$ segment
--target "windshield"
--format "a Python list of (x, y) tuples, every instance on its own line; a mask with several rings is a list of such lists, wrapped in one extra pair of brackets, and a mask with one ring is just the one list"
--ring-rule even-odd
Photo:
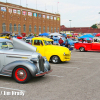
[(47, 45), (52, 45), (52, 41), (45, 41), (44, 39), (44, 44)]
[(12, 43), (8, 42), (0, 42), (0, 49), (5, 49), (6, 48), (13, 49), (13, 47)]

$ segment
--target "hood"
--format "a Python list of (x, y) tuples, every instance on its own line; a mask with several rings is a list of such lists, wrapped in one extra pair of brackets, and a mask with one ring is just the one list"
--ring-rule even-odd
[(6, 49), (2, 51), (4, 52), (3, 53), (14, 55), (20, 55), (31, 56), (34, 52), (22, 50), (14, 49), (9, 49), (11, 50), (7, 49), (9, 50)]
[(18, 40), (20, 39), (13, 38), (13, 41), (14, 49), (18, 49), (23, 50), (32, 51), (33, 52), (34, 51), (35, 53), (37, 48), (29, 44), (24, 42), (23, 40)]
[(68, 52), (70, 50), (67, 48), (62, 46), (54, 45), (47, 45), (46, 48), (47, 49), (51, 51), (51, 47), (53, 52), (54, 50), (56, 52), (57, 51), (64, 52)]

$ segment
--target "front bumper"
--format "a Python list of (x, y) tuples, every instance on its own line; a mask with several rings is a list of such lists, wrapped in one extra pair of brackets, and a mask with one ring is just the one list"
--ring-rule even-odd
[(36, 77), (41, 76), (42, 76), (51, 72), (52, 72), (52, 68), (51, 70), (45, 72), (41, 72), (36, 74)]

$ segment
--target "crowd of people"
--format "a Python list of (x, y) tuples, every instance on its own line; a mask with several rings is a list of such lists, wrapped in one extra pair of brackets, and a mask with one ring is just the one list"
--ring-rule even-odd
[[(65, 42), (65, 47), (69, 47), (68, 39), (69, 38), (65, 37), (65, 41), (63, 41), (64, 40), (60, 37), (59, 41), (58, 41), (60, 46), (63, 46), (64, 42)], [(49, 38), (53, 40), (53, 38), (53, 36), (52, 36)], [(53, 42), (52, 40), (52, 45), (53, 43)]]

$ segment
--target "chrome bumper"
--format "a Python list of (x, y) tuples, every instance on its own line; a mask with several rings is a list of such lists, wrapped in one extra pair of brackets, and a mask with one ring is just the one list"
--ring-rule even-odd
[(52, 68), (50, 71), (39, 73), (36, 74), (36, 76), (41, 76), (49, 73), (52, 72)]

